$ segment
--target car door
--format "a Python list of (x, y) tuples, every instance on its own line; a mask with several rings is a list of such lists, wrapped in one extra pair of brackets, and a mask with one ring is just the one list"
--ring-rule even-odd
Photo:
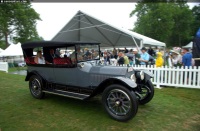
[(70, 68), (64, 67), (66, 68), (60, 67), (58, 66), (60, 65), (55, 65), (54, 70), (55, 77), (57, 85), (58, 84), (71, 86), (80, 87), (88, 87), (92, 84), (91, 83), (89, 80), (89, 70), (85, 70), (85, 68), (78, 67)]
[(77, 84), (77, 79), (78, 75), (76, 74), (77, 70), (77, 67), (72, 68), (62, 67), (60, 65), (56, 65), (54, 66), (54, 70), (55, 80), (57, 81), (55, 81), (57, 84), (66, 85), (76, 86)]

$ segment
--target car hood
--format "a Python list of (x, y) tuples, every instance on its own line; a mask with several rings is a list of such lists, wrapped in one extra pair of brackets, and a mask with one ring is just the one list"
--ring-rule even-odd
[(90, 73), (97, 74), (112, 75), (116, 75), (125, 76), (127, 72), (127, 67), (121, 67), (117, 66), (119, 67), (111, 66), (93, 66), (90, 71)]

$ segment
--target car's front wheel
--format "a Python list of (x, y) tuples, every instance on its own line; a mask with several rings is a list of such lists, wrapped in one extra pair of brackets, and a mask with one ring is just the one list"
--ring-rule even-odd
[(45, 93), (43, 91), (42, 93), (42, 88), (43, 84), (41, 79), (39, 79), (41, 78), (35, 75), (33, 75), (29, 80), (29, 88), (32, 95), (34, 97), (38, 99), (40, 99), (44, 98)]
[(121, 85), (115, 84), (113, 85), (111, 85), (106, 88), (103, 93), (102, 100), (104, 107), (104, 108), (109, 115), (114, 119), (118, 121), (127, 121), (131, 119), (136, 115), (138, 107), (137, 99), (135, 93), (132, 91)]

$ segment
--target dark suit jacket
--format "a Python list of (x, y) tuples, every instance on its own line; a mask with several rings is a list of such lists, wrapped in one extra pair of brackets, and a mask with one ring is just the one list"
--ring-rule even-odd
[[(46, 61), (50, 62), (48, 63), (53, 63), (53, 58), (57, 58), (55, 57), (54, 57), (51, 55), (46, 55), (45, 60)], [(54, 54), (54, 56), (55, 56), (55, 55)]]

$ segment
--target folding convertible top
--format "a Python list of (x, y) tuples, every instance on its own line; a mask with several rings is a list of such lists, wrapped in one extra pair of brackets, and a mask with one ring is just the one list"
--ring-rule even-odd
[(97, 45), (98, 43), (98, 45), (101, 43), (89, 42), (78, 42), (80, 41), (72, 42), (65, 42), (51, 41), (35, 41), (31, 42), (28, 42), (24, 43), (21, 45), (22, 49), (34, 48), (39, 47), (53, 47), (57, 46), (56, 47), (63, 46), (67, 45), (65, 46), (71, 46), (80, 45), (89, 44), (93, 45), (93, 44)]

